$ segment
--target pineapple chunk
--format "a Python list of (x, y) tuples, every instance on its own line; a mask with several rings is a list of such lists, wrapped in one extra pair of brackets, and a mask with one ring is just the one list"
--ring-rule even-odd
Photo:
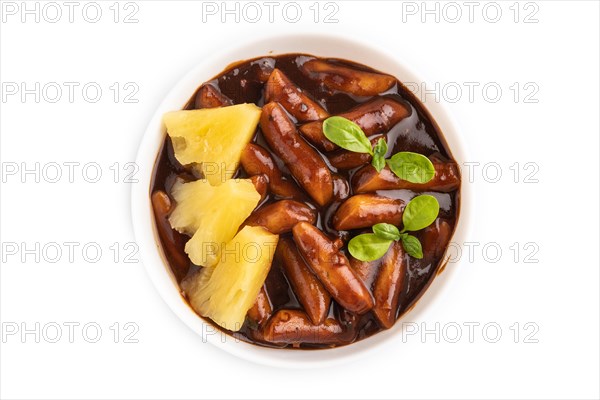
[(256, 130), (261, 113), (261, 109), (253, 104), (241, 104), (232, 106), (216, 108), (195, 110), (185, 110), (166, 113), (163, 118), (168, 133), (172, 140), (175, 156), (182, 165), (198, 163), (204, 176), (212, 185), (216, 186), (231, 178), (238, 167), (242, 150), (251, 140)]
[(173, 187), (171, 194), (177, 203), (169, 218), (171, 226), (178, 231), (193, 237), (186, 243), (185, 250), (193, 263), (201, 266), (212, 267), (217, 263), (223, 246), (234, 237), (238, 229), (243, 222), (251, 213), (257, 205), (261, 197), (250, 179), (232, 179), (219, 186), (213, 186), (205, 180), (184, 183), (177, 181)]
[(273, 256), (278, 240), (278, 235), (273, 234), (261, 227), (254, 227), (246, 226), (226, 245), (226, 249), (218, 263), (214, 268), (205, 268), (198, 273), (182, 283), (182, 288), (186, 294), (190, 304), (197, 313), (211, 319), (223, 328), (233, 331), (237, 331), (241, 328), (248, 310), (253, 306), (270, 269)]

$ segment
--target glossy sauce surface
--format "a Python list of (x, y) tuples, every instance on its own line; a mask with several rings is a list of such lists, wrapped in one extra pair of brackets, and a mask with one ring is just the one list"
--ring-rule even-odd
[[(264, 84), (273, 68), (279, 69), (293, 82), (332, 115), (343, 113), (378, 96), (358, 97), (330, 89), (321, 83), (307, 76), (301, 69), (304, 62), (315, 58), (307, 55), (292, 54), (280, 56), (262, 58), (241, 62), (231, 67), (209, 82), (235, 104), (253, 103), (264, 106)], [(423, 106), (398, 80), (391, 89), (379, 95), (393, 99), (409, 108), (410, 114), (387, 132), (388, 157), (399, 151), (411, 151), (429, 156), (434, 155), (445, 161), (454, 161), (439, 129)], [(414, 234), (423, 242), (425, 257), (420, 260), (405, 255), (406, 269), (396, 314), (399, 317), (414, 304), (434, 278), (440, 266), (445, 248), (439, 249), (426, 249), (429, 240), (427, 229)], [(332, 222), (333, 215), (343, 201), (354, 194), (350, 184), (352, 176), (360, 167), (346, 171), (338, 170), (329, 164), (334, 178), (334, 200), (322, 208), (307, 196), (305, 203), (317, 211), (318, 217), (315, 225), (332, 239), (339, 238), (346, 244), (351, 237), (370, 230), (339, 231), (334, 229)], [(168, 194), (177, 176), (192, 180), (196, 178), (176, 161), (170, 140), (167, 136), (157, 159), (150, 193), (161, 190)], [(416, 192), (409, 190), (381, 190), (374, 193), (390, 198), (403, 200), (405, 204), (417, 195), (425, 193), (435, 196), (440, 203), (440, 214), (434, 225), (447, 224), (453, 232), (458, 217), (459, 205), (459, 189), (448, 193), (434, 192)], [(275, 258), (265, 284), (274, 314), (281, 309), (303, 309), (287, 279), (279, 262)], [(346, 344), (371, 336), (383, 329), (371, 311), (361, 316), (351, 315), (333, 300), (328, 316), (337, 319), (352, 335), (342, 344)], [(313, 348), (331, 347), (331, 344), (303, 344), (299, 346), (266, 343), (252, 322), (248, 320), (239, 332), (227, 332), (239, 338), (262, 346)], [(178, 282), (199, 268), (190, 264), (188, 270), (175, 260), (186, 256), (180, 244), (188, 238), (174, 231), (170, 238), (161, 237), (163, 246), (171, 245), (164, 240), (174, 240), (180, 250), (176, 257), (166, 255)], [(336, 64), (367, 71), (374, 71), (365, 66), (341, 60), (326, 60)], [(372, 291), (375, 273), (382, 260), (376, 260), (365, 282)], [(274, 154), (270, 152), (287, 179), (294, 181), (284, 163)], [(259, 127), (253, 141), (265, 148), (269, 148)], [(268, 194), (260, 205), (259, 209), (278, 200), (273, 194)], [(196, 103), (194, 94), (184, 109), (194, 109)], [(234, 177), (247, 178), (247, 174), (240, 167)], [(329, 155), (315, 148), (327, 163)], [(291, 237), (291, 233), (285, 233), (282, 237)], [(345, 245), (342, 249), (348, 255)]]

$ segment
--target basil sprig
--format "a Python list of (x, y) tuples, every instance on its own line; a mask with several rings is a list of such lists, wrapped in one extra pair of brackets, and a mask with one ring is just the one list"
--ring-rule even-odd
[(387, 142), (382, 138), (380, 138), (374, 147), (374, 151), (373, 158), (371, 163), (374, 168), (379, 172), (385, 167), (386, 163), (385, 156), (388, 150)]
[(407, 205), (403, 214), (403, 230), (401, 231), (394, 225), (386, 223), (378, 223), (372, 227), (373, 233), (357, 235), (348, 242), (348, 249), (351, 255), (355, 258), (362, 261), (372, 261), (381, 258), (388, 250), (391, 244), (395, 241), (401, 241), (403, 247), (407, 254), (415, 258), (422, 259), (423, 255), (422, 247), (420, 241), (414, 236), (405, 232), (410, 231), (415, 231), (423, 229), (433, 223), (439, 214), (439, 204), (436, 198), (430, 195), (421, 195), (412, 199)]
[(425, 183), (430, 181), (435, 175), (435, 170), (433, 164), (428, 158), (421, 154), (410, 152), (399, 152), (386, 161), (391, 170), (401, 179), (414, 183)]
[(343, 148), (355, 152), (373, 154), (371, 143), (362, 130), (357, 124), (350, 120), (339, 116), (333, 116), (324, 120), (323, 125), (323, 134), (331, 141)]
[(397, 227), (391, 224), (385, 223), (378, 223), (372, 227), (374, 234), (381, 238), (392, 240), (398, 240), (400, 236), (400, 233)]
[(372, 261), (381, 258), (388, 250), (391, 244), (394, 240), (381, 237), (374, 233), (357, 235), (348, 243), (348, 249), (352, 256), (361, 261)]
[(323, 123), (323, 133), (330, 141), (347, 150), (360, 153), (366, 153), (372, 155), (372, 164), (379, 173), (385, 166), (385, 155), (387, 151), (387, 143), (381, 138), (373, 148), (370, 141), (366, 136), (361, 128), (357, 124), (350, 120), (339, 116), (334, 116), (326, 119)]
[(435, 221), (439, 213), (439, 204), (436, 198), (430, 195), (419, 195), (411, 200), (404, 209), (403, 216), (403, 231), (418, 231), (428, 226)]
[(324, 120), (323, 125), (323, 133), (329, 140), (340, 147), (350, 151), (361, 153), (366, 153), (372, 156), (372, 166), (379, 172), (384, 168), (387, 163), (391, 171), (401, 179), (414, 183), (425, 183), (430, 181), (435, 175), (435, 170), (431, 161), (426, 157), (420, 154), (411, 152), (401, 152), (397, 153), (387, 160), (385, 158), (388, 148), (386, 141), (381, 137), (373, 148), (371, 143), (361, 128), (354, 122), (346, 118), (338, 116), (333, 116)]

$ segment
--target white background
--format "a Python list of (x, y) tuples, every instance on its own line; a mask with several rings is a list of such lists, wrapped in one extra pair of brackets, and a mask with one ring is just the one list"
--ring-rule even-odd
[[(298, 23), (285, 22), (279, 6), (271, 24), (265, 14), (259, 23), (220, 21), (219, 15), (202, 20), (202, 2), (136, 1), (138, 24), (113, 23), (112, 2), (100, 2), (104, 14), (98, 24), (84, 21), (80, 3), (70, 24), (63, 5), (63, 19), (56, 23), (4, 14), (0, 33), (1, 81), (29, 84), (55, 82), (97, 82), (104, 90), (98, 103), (86, 102), (76, 88), (74, 103), (69, 103), (66, 90), (58, 103), (16, 95), (3, 98), (0, 105), (2, 170), (1, 211), (1, 240), (3, 244), (0, 297), (2, 327), (0, 389), (1, 398), (170, 398), (217, 397), (279, 398), (317, 397), (496, 398), (599, 398), (599, 353), (598, 162), (599, 136), (599, 4), (594, 1), (577, 2), (539, 1), (529, 5), (498, 2), (503, 14), (497, 24), (484, 20), (481, 2), (469, 23), (468, 8), (461, 1), (462, 20), (450, 24), (454, 11), (421, 21), (422, 2), (413, 3), (419, 13), (409, 16), (406, 2), (338, 2), (337, 23), (313, 22), (312, 2), (301, 3), (302, 17)], [(464, 89), (461, 99), (451, 104), (452, 93), (442, 98), (459, 124), (470, 162), (499, 164), (503, 176), (494, 184), (495, 168), (474, 173), (471, 241), (480, 243), (470, 261), (464, 253), (449, 289), (422, 322), (429, 328), (454, 322), (463, 326), (463, 337), (456, 344), (430, 335), (402, 338), (356, 363), (323, 370), (299, 371), (273, 369), (242, 361), (204, 343), (167, 308), (152, 285), (141, 262), (125, 263), (123, 246), (133, 241), (129, 207), (130, 184), (115, 181), (111, 164), (132, 162), (145, 127), (159, 102), (186, 71), (212, 52), (246, 38), (305, 31), (338, 33), (361, 38), (397, 54), (433, 87), (454, 81)], [(80, 165), (71, 184), (65, 175), (57, 184), (31, 175), (5, 175), (15, 165), (33, 168), (38, 161), (41, 167), (52, 162), (99, 163), (103, 176), (97, 184), (84, 181)], [(28, 254), (6, 252), (7, 242), (33, 248), (36, 244), (79, 242), (72, 263), (66, 254), (55, 264)], [(36, 322), (43, 326), (63, 325), (63, 337), (55, 344), (31, 334), (7, 334), (14, 326), (33, 328)], [(138, 103), (114, 102), (111, 84), (136, 83)], [(104, 250), (100, 261), (91, 264), (82, 257), (81, 245), (95, 241)], [(88, 343), (81, 334), (82, 324), (96, 322), (104, 332), (98, 343)], [(482, 97), (481, 87), (490, 81), (502, 87), (502, 97), (494, 103)], [(492, 344), (479, 328), (493, 322), (502, 328), (502, 338)], [(126, 322), (137, 324), (136, 343), (123, 343)], [(525, 162), (537, 164), (536, 183), (525, 183)], [(503, 250), (498, 260), (492, 249), (485, 259), (481, 249), (488, 242)], [(481, 323), (469, 344), (466, 322)], [(464, 82), (480, 83), (471, 102)], [(73, 344), (68, 339), (67, 322), (77, 322)], [(111, 326), (118, 321), (121, 334), (115, 344)], [(116, 263), (110, 247), (115, 241), (121, 249)], [(511, 165), (518, 162), (522, 172), (516, 182)], [(531, 103), (524, 101), (533, 86), (539, 88)], [(538, 23), (524, 23), (525, 16), (534, 11)], [(516, 101), (511, 86), (517, 81), (521, 89)], [(525, 337), (536, 325), (540, 329), (527, 341)], [(529, 261), (525, 258), (536, 246), (540, 249)], [(520, 250), (518, 255), (510, 248), (516, 241)], [(521, 11), (515, 24), (515, 7)]]

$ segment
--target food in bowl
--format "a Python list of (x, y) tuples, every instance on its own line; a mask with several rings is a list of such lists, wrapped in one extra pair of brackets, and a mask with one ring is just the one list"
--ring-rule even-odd
[(184, 299), (198, 315), (234, 337), (263, 347), (316, 349), (348, 345), (389, 328), (414, 305), (444, 265), (444, 255), (458, 220), (460, 205), (460, 173), (440, 129), (422, 104), (393, 76), (350, 61), (295, 54), (256, 58), (233, 64), (215, 78), (201, 85), (183, 108), (163, 115), (166, 133), (154, 170), (150, 194), (162, 250)]

